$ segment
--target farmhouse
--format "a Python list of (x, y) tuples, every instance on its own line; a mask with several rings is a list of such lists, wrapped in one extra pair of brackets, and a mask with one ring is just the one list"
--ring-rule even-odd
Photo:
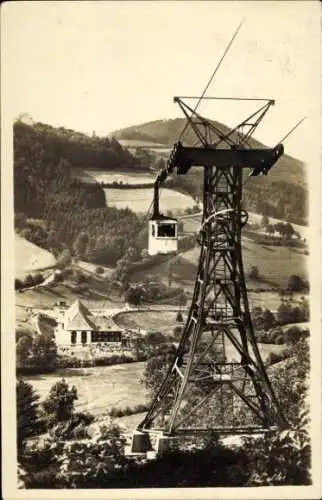
[(123, 335), (123, 330), (118, 327), (110, 317), (95, 315), (86, 308), (80, 300), (76, 300), (65, 312), (55, 331), (55, 339), (58, 347), (96, 346), (109, 344), (120, 348), (124, 343), (125, 339)]

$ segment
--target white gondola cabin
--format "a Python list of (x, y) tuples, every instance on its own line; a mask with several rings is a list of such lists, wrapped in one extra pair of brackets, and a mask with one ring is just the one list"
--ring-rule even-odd
[(152, 217), (149, 222), (149, 230), (148, 251), (149, 255), (177, 253), (178, 247), (178, 222), (176, 219), (160, 215), (157, 217)]

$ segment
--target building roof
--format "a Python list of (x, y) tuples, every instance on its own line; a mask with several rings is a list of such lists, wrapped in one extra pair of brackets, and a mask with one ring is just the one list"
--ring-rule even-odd
[(69, 331), (71, 330), (102, 331), (109, 331), (120, 332), (123, 330), (117, 326), (111, 318), (104, 317), (100, 316), (94, 316), (84, 305), (80, 300), (76, 300), (70, 307), (66, 312), (64, 318), (64, 329)]
[(95, 325), (92, 319), (92, 315), (88, 309), (82, 304), (80, 300), (76, 300), (70, 307), (66, 312), (64, 318), (64, 326), (65, 330), (95, 330)]
[(149, 220), (151, 221), (162, 222), (168, 222), (177, 223), (178, 221), (178, 220), (172, 217), (169, 217), (162, 214), (160, 214), (156, 217), (152, 215)]
[(107, 331), (122, 332), (123, 330), (110, 318), (100, 316), (96, 316), (94, 320), (97, 332), (98, 331)]

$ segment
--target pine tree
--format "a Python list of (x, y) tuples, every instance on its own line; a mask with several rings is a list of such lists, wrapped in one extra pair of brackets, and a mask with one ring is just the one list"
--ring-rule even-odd
[(34, 434), (37, 428), (39, 397), (35, 392), (32, 385), (20, 379), (16, 384), (17, 417), (17, 435), (18, 455), (18, 459), (20, 459), (25, 448), (26, 439)]

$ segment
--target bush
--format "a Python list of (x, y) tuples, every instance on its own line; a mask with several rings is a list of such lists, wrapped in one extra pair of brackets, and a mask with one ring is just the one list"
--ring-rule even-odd
[(34, 284), (35, 285), (36, 285), (40, 284), (44, 282), (44, 276), (40, 273), (37, 274), (33, 276)]
[(307, 287), (307, 285), (305, 281), (298, 275), (291, 275), (288, 281), (288, 289), (294, 292), (300, 292), (306, 289)]
[(176, 340), (180, 340), (182, 335), (183, 329), (184, 328), (180, 325), (176, 326), (175, 326), (173, 330), (173, 335)]
[(259, 271), (258, 267), (256, 266), (252, 266), (249, 273), (249, 278), (254, 280), (258, 280), (260, 278)]
[(53, 425), (70, 420), (72, 418), (74, 411), (74, 402), (78, 399), (77, 390), (75, 386), (69, 387), (64, 378), (60, 380), (51, 387), (49, 394), (45, 400), (42, 405), (46, 415), (47, 420), (49, 425)]
[(86, 283), (88, 280), (87, 276), (82, 273), (83, 272), (77, 271), (74, 274), (74, 278), (75, 282), (79, 285)]
[(96, 274), (104, 274), (104, 268), (100, 266), (96, 267), (96, 271), (95, 269)]
[(288, 344), (293, 345), (297, 343), (301, 338), (306, 338), (309, 334), (308, 330), (304, 330), (296, 326), (295, 326), (288, 328), (285, 332), (285, 339)]
[(145, 339), (147, 344), (158, 345), (162, 343), (166, 342), (166, 337), (160, 332), (150, 332), (146, 335)]
[(177, 314), (176, 319), (176, 321), (182, 323), (183, 321), (183, 319), (181, 311), (180, 310)]
[(24, 286), (24, 285), (23, 281), (19, 279), (15, 279), (15, 290), (21, 290)]

